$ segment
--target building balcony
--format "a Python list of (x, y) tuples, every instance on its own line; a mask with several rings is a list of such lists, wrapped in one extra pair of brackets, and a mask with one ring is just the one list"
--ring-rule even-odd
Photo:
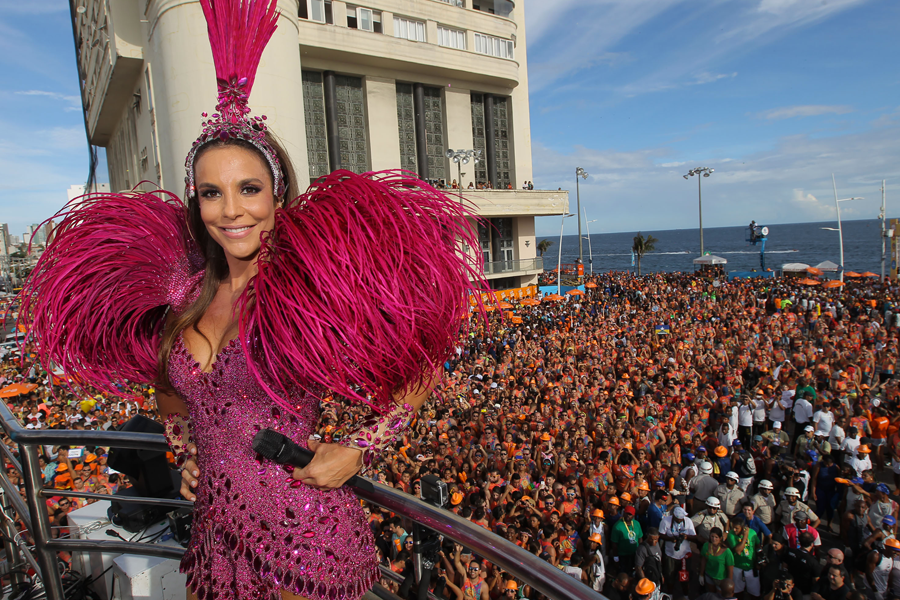
[(78, 12), (76, 22), (79, 68), (82, 78), (82, 98), (92, 145), (106, 146), (123, 111), (133, 99), (132, 94), (135, 82), (140, 76), (143, 63), (143, 51), (136, 3), (116, 3), (111, 6), (100, 0), (89, 0), (81, 6), (85, 11)]
[(541, 190), (470, 190), (462, 190), (462, 196), (475, 205), (476, 213), (483, 217), (542, 216), (552, 216), (565, 214), (569, 212), (568, 191), (562, 190), (553, 191)]
[(501, 277), (528, 275), (538, 274), (543, 272), (543, 259), (539, 257), (529, 259), (509, 261), (498, 261), (488, 262), (484, 264), (484, 274), (486, 279), (491, 279)]

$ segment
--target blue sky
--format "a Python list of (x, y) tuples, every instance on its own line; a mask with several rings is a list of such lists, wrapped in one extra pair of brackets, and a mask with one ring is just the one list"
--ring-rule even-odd
[[(828, 220), (835, 215), (831, 173), (835, 174), (839, 197), (864, 196), (865, 200), (841, 203), (842, 218), (876, 218), (879, 212), (881, 179), (887, 179), (888, 216), (900, 214), (900, 168), (900, 79), (895, 58), (900, 55), (900, 3), (886, 0), (558, 0), (526, 3), (534, 175), (538, 187), (571, 189), (570, 208), (575, 211), (574, 172), (579, 165), (591, 174), (581, 185), (582, 204), (593, 223), (591, 233), (697, 227), (697, 180), (681, 178), (692, 166), (714, 167), (714, 175), (703, 180), (704, 226), (746, 225), (752, 218), (763, 224)], [(559, 218), (538, 219), (537, 235), (559, 235)], [(567, 225), (568, 234), (576, 231), (574, 218)]]
[[(882, 179), (887, 179), (889, 216), (900, 215), (900, 180), (900, 75), (895, 62), (900, 53), (900, 1), (876, 0), (518, 0), (526, 12), (534, 176), (537, 187), (574, 189), (574, 167), (583, 166), (591, 176), (580, 186), (592, 233), (697, 227), (697, 184), (680, 177), (694, 166), (714, 167), (714, 176), (703, 180), (704, 226), (817, 221), (834, 218), (831, 172), (835, 173), (840, 197), (863, 196), (867, 199), (841, 204), (845, 219), (877, 217)], [(63, 204), (68, 186), (85, 180), (88, 159), (81, 112), (69, 13), (66, 0), (0, 0), (0, 63), (6, 79), (0, 90), (0, 222), (9, 222), (11, 233), (20, 235), (27, 225), (49, 217)], [(558, 233), (559, 218), (538, 219), (537, 235)]]

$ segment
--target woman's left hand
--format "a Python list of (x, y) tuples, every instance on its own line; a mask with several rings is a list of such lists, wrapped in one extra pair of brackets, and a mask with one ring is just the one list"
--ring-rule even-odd
[(305, 468), (295, 468), (293, 472), (293, 479), (320, 490), (329, 490), (341, 487), (354, 475), (359, 471), (362, 465), (362, 451), (336, 444), (322, 443), (315, 440), (309, 440), (308, 448), (316, 454)]

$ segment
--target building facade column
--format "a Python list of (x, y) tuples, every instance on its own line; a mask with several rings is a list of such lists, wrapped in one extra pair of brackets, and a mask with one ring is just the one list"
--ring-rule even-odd
[(336, 79), (336, 74), (332, 71), (323, 71), (323, 89), (325, 109), (326, 131), (328, 146), (329, 167), (332, 172), (341, 168), (340, 137), (337, 116)]
[(496, 149), (496, 135), (494, 125), (493, 112), (493, 96), (490, 94), (484, 94), (484, 110), (485, 132), (485, 153), (487, 177), (493, 187), (497, 188), (497, 172)]
[(420, 83), (413, 84), (413, 96), (415, 128), (416, 148), (418, 171), (419, 178), (427, 181), (429, 177), (425, 111), (424, 92), (424, 86)]
[[(152, 64), (153, 88), (158, 127), (163, 187), (180, 195), (184, 188), (184, 160), (193, 142), (201, 132), (202, 112), (213, 113), (216, 101), (216, 79), (205, 19), (198, 1), (170, 0), (150, 0), (146, 10), (148, 43), (145, 60)], [(304, 182), (309, 180), (301, 79), (297, 75), (301, 70), (298, 36), (299, 0), (278, 0), (279, 17), (277, 29), (262, 56), (250, 101), (252, 115), (266, 115), (269, 128), (277, 136), (293, 162), (297, 181)]]

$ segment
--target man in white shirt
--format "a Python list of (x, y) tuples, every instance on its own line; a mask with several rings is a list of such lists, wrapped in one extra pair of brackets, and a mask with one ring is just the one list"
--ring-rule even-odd
[(782, 423), (786, 422), (786, 411), (790, 411), (793, 405), (794, 390), (784, 390), (779, 398), (772, 398), (772, 400), (767, 402), (771, 407), (769, 414), (769, 419), (773, 426), (775, 422)]
[(850, 466), (855, 472), (857, 477), (862, 477), (864, 471), (869, 470), (873, 468), (869, 455), (871, 451), (867, 445), (859, 445), (856, 451), (856, 456), (849, 461)]
[[(681, 568), (681, 560), (691, 552), (690, 538), (696, 535), (696, 531), (693, 522), (687, 518), (687, 513), (682, 507), (676, 506), (671, 515), (664, 516), (660, 523), (659, 528), (660, 539), (665, 541), (663, 549), (664, 555), (663, 573), (667, 583), (674, 586), (674, 582), (678, 580), (676, 574)], [(683, 582), (682, 588), (686, 589), (688, 582)], [(678, 550), (674, 549), (678, 543)], [(676, 540), (681, 540), (679, 544)]]
[(832, 406), (827, 402), (822, 405), (821, 409), (815, 412), (812, 418), (817, 434), (821, 432), (825, 435), (829, 435), (834, 424), (835, 419), (834, 414), (831, 410)]
[(853, 459), (857, 457), (857, 450), (861, 443), (858, 435), (858, 431), (856, 427), (850, 426), (847, 431), (847, 434), (840, 447), (843, 454), (843, 462), (849, 465)]
[(793, 409), (795, 425), (791, 451), (795, 448), (797, 439), (804, 434), (804, 430), (806, 426), (811, 424), (813, 413), (813, 408), (808, 399), (812, 396), (808, 393), (804, 393), (803, 397), (795, 401)]
[(752, 440), (753, 412), (753, 406), (748, 396), (742, 396), (740, 404), (738, 408), (738, 436), (744, 446), (749, 447)]

